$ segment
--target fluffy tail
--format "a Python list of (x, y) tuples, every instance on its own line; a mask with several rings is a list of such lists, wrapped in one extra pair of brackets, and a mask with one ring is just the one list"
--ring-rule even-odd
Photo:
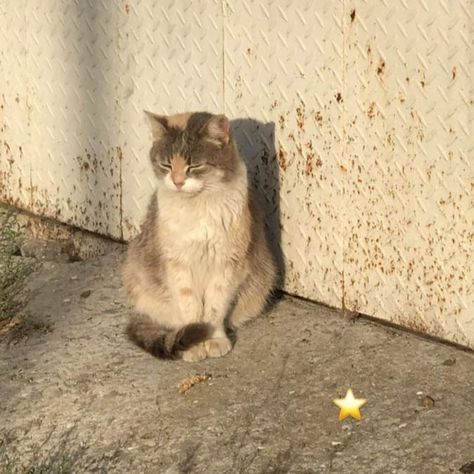
[(203, 342), (211, 337), (213, 330), (212, 326), (206, 323), (191, 323), (177, 330), (172, 330), (164, 327), (156, 323), (146, 316), (134, 317), (129, 323), (126, 331), (130, 340), (138, 346), (156, 357), (163, 359), (177, 359), (181, 358), (181, 353), (186, 350), (199, 343)]

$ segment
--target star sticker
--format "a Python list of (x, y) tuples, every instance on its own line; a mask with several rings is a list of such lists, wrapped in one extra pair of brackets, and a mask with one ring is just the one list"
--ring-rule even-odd
[(368, 401), (365, 399), (356, 399), (353, 394), (352, 389), (348, 389), (347, 393), (344, 399), (334, 399), (333, 402), (340, 408), (339, 417), (338, 417), (340, 421), (344, 420), (346, 417), (350, 416), (357, 420), (361, 419), (359, 408)]

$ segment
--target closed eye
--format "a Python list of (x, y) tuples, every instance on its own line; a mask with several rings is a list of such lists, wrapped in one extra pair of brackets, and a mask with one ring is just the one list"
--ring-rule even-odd
[(171, 164), (167, 163), (164, 163), (160, 162), (159, 165), (162, 168), (167, 170), (171, 170), (172, 167)]
[(201, 164), (199, 165), (190, 165), (188, 168), (188, 170), (195, 171), (200, 170), (205, 168), (206, 166), (205, 164)]

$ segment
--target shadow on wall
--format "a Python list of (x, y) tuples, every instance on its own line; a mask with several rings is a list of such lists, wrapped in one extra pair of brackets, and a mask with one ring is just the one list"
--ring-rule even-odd
[(272, 250), (278, 266), (279, 272), (278, 288), (282, 288), (285, 275), (284, 259), (281, 247), (280, 202), (279, 169), (278, 162), (276, 158), (275, 135), (275, 126), (273, 122), (265, 123), (252, 119), (246, 118), (231, 120), (231, 128), (240, 153), (246, 163), (248, 170), (249, 184), (265, 215), (265, 219)]

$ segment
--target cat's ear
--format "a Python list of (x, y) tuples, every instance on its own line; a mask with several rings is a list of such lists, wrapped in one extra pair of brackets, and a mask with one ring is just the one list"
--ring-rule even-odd
[(168, 122), (166, 116), (161, 116), (145, 110), (144, 113), (148, 119), (153, 138), (156, 140), (160, 139), (168, 130)]
[(208, 140), (220, 146), (223, 146), (228, 144), (230, 140), (230, 123), (228, 119), (225, 115), (216, 115), (211, 118), (208, 121), (201, 130), (200, 134)]

